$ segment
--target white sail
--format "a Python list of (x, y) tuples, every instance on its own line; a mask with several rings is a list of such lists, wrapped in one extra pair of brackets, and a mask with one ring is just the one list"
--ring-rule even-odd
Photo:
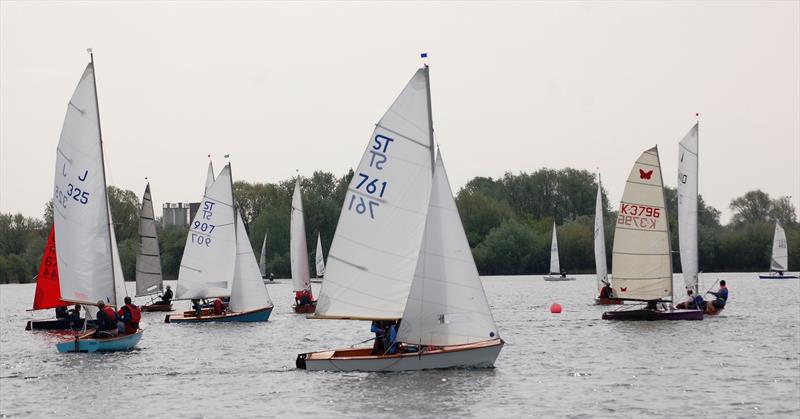
[(190, 226), (180, 267), (176, 295), (176, 299), (191, 299), (229, 296), (234, 268), (235, 241), (233, 200), (230, 163), (228, 164), (208, 189)]
[(614, 294), (624, 299), (652, 300), (665, 298), (672, 295), (672, 266), (668, 224), (663, 187), (663, 183), (657, 146), (641, 154), (630, 172), (621, 201), (616, 223), (612, 258)]
[(113, 263), (113, 281), (115, 297), (115, 300), (110, 302), (111, 305), (120, 306), (124, 304), (124, 299), (127, 295), (128, 297), (124, 276), (120, 259), (118, 247), (116, 239), (115, 231), (113, 227), (113, 221), (109, 206), (108, 216), (110, 221), (111, 228), (110, 231), (112, 247), (111, 252)]
[(325, 263), (324, 256), (321, 243), (321, 238), (319, 232), (318, 235), (316, 249), (315, 254), (315, 258), (316, 278), (322, 278), (325, 273)]
[(430, 194), (432, 166), (432, 132), (429, 109), (428, 70), (427, 67), (418, 70), (376, 126), (347, 191), (334, 238), (328, 252), (326, 273), (316, 310), (317, 317), (337, 318), (390, 319), (400, 318), (406, 303), (420, 248)]
[(154, 294), (160, 292), (163, 286), (160, 252), (149, 183), (148, 183), (143, 195), (139, 216), (139, 225), (138, 229), (139, 239), (139, 243), (136, 261), (136, 296), (141, 296)]
[(788, 248), (787, 241), (784, 229), (776, 222), (772, 251), (771, 265), (770, 270), (783, 272), (788, 271)]
[(95, 87), (94, 68), (90, 62), (86, 68), (69, 102), (57, 150), (54, 181), (53, 206), (61, 299), (74, 302), (94, 304), (99, 300), (112, 304), (116, 303), (114, 280), (115, 269), (112, 255), (111, 222), (108, 204)]
[(554, 221), (553, 225), (550, 260), (550, 274), (556, 274), (561, 272), (560, 266), (558, 250), (557, 233), (555, 221)]
[(207, 192), (208, 188), (215, 182), (215, 177), (212, 160), (211, 162), (210, 160), (209, 163), (207, 171), (207, 175), (205, 185), (204, 193)]
[(397, 340), (411, 344), (432, 345), (459, 345), (489, 340), (499, 337), (462, 224), (440, 153), (436, 162), (422, 248), (416, 267), (414, 278), (402, 318)]
[(695, 124), (679, 143), (679, 165), (677, 186), (679, 242), (681, 266), (686, 288), (698, 292), (698, 168), (698, 124)]
[(302, 202), (299, 177), (296, 181), (292, 202), (291, 220), (290, 229), (290, 248), (291, 268), (293, 287), (294, 291), (298, 291), (305, 290), (310, 288), (310, 277), (308, 259), (308, 254)]
[(259, 264), (259, 268), (262, 278), (267, 277), (267, 246), (266, 248), (267, 240), (267, 232), (265, 235), (262, 244), (260, 255)]
[(240, 214), (237, 209), (235, 236), (236, 236), (236, 257), (230, 301), (230, 310), (234, 312), (242, 312), (272, 306), (266, 287), (263, 281), (246, 231)]
[(607, 264), (606, 255), (603, 212), (602, 193), (602, 189), (600, 179), (598, 174), (598, 187), (596, 199), (594, 227), (594, 252), (596, 267), (597, 284), (598, 288), (598, 295), (604, 286), (603, 282), (608, 282)]

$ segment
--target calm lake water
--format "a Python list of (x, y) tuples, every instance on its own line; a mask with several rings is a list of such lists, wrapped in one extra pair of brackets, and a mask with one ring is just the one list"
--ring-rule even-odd
[[(483, 282), (502, 338), (507, 342), (493, 369), (432, 371), (401, 373), (345, 373), (311, 372), (295, 369), (294, 362), (298, 352), (345, 347), (371, 337), (368, 322), (313, 320), (292, 313), (289, 282), (267, 286), (276, 307), (268, 323), (184, 325), (163, 324), (163, 313), (145, 313), (146, 331), (136, 351), (107, 354), (58, 354), (54, 344), (64, 337), (45, 332), (24, 332), (34, 291), (33, 284), (0, 286), (0, 413), (4, 417), (247, 417), (257, 416), (368, 417), (640, 417), (704, 416), (709, 417), (798, 417), (800, 413), (800, 282), (759, 281), (755, 274), (705, 274), (703, 281), (708, 287), (718, 278), (728, 279), (732, 300), (723, 314), (697, 322), (610, 322), (599, 319), (606, 308), (592, 305), (595, 276), (579, 276), (576, 282), (544, 282), (540, 276), (486, 277)], [(555, 300), (565, 306), (562, 315), (549, 314), (548, 306)], [(50, 310), (32, 315), (41, 318), (50, 316)]]

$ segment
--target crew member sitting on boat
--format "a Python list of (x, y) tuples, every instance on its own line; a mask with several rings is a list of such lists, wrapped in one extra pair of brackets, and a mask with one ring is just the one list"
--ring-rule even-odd
[(80, 304), (76, 304), (72, 310), (71, 308), (68, 312), (68, 318), (71, 320), (79, 320), (81, 315), (81, 306)]
[(195, 317), (200, 317), (202, 313), (202, 307), (201, 303), (199, 299), (193, 299), (192, 301), (191, 299), (192, 307), (193, 308), (195, 313)]
[(398, 324), (393, 323), (388, 326), (386, 336), (386, 345), (385, 343), (386, 349), (385, 354), (394, 354), (398, 352), (398, 348), (396, 340), (398, 327)]
[(562, 269), (561, 270), (560, 272), (561, 278), (566, 278), (567, 273), (566, 270)]
[(166, 290), (162, 296), (161, 295), (161, 300), (156, 304), (163, 305), (167, 305), (171, 304), (171, 300), (173, 299), (173, 293), (170, 286), (168, 285), (167, 284)]
[(313, 301), (313, 297), (310, 290), (306, 289), (301, 291), (296, 291), (295, 296), (295, 301), (296, 305), (300, 306), (307, 305), (311, 304)]
[(703, 310), (706, 304), (701, 295), (694, 295), (692, 289), (687, 289), (687, 300), (680, 303), (676, 305), (676, 308), (681, 309), (698, 309)]
[(110, 306), (106, 306), (102, 300), (98, 300), (97, 305), (99, 309), (97, 316), (97, 330), (94, 335), (96, 337), (118, 336), (118, 330), (117, 326), (118, 316), (116, 312)]
[(711, 301), (712, 306), (717, 310), (721, 310), (726, 304), (728, 297), (728, 291), (725, 280), (720, 280), (720, 287), (717, 292), (708, 292), (716, 297), (716, 299)]
[(126, 334), (134, 334), (139, 328), (139, 323), (141, 319), (141, 309), (137, 306), (133, 304), (130, 297), (126, 296), (124, 299), (125, 304), (117, 313), (121, 318), (124, 325), (122, 332)]
[(55, 310), (56, 319), (67, 319), (68, 317), (68, 312), (66, 306), (62, 306), (60, 307), (56, 307)]
[(602, 289), (601, 287), (599, 298), (604, 299), (611, 299), (613, 295), (613, 290), (608, 282), (604, 281), (603, 282), (604, 285)]
[(214, 314), (217, 315), (221, 315), (225, 313), (227, 311), (228, 305), (223, 302), (221, 298), (217, 298), (214, 302)]
[(372, 355), (379, 355), (383, 354), (385, 349), (384, 342), (386, 334), (386, 330), (382, 321), (373, 321), (371, 327), (371, 332), (375, 334), (374, 342), (372, 351)]

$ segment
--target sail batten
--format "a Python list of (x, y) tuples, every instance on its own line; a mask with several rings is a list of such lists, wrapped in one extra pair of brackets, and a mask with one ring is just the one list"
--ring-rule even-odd
[(679, 164), (677, 190), (679, 242), (681, 266), (686, 288), (698, 293), (698, 273), (699, 269), (698, 248), (698, 168), (699, 127), (696, 123), (679, 143)]
[(136, 260), (136, 297), (155, 294), (162, 291), (163, 283), (161, 266), (160, 251), (157, 235), (157, 230), (154, 218), (154, 212), (152, 204), (150, 187), (149, 182), (145, 189), (140, 210), (138, 231), (139, 235), (139, 245)]

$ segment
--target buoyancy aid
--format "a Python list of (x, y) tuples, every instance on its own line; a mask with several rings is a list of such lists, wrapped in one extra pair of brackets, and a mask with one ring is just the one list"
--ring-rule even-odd
[(214, 302), (214, 314), (217, 315), (221, 315), (223, 312), (223, 304), (222, 300), (218, 298)]
[(138, 306), (131, 304), (127, 304), (124, 306), (130, 314), (130, 319), (128, 323), (125, 323), (138, 328), (141, 317), (141, 310)]
[(105, 317), (104, 321), (100, 322), (99, 326), (100, 330), (112, 330), (117, 328), (116, 321), (116, 312), (109, 306), (104, 306), (100, 311)]

